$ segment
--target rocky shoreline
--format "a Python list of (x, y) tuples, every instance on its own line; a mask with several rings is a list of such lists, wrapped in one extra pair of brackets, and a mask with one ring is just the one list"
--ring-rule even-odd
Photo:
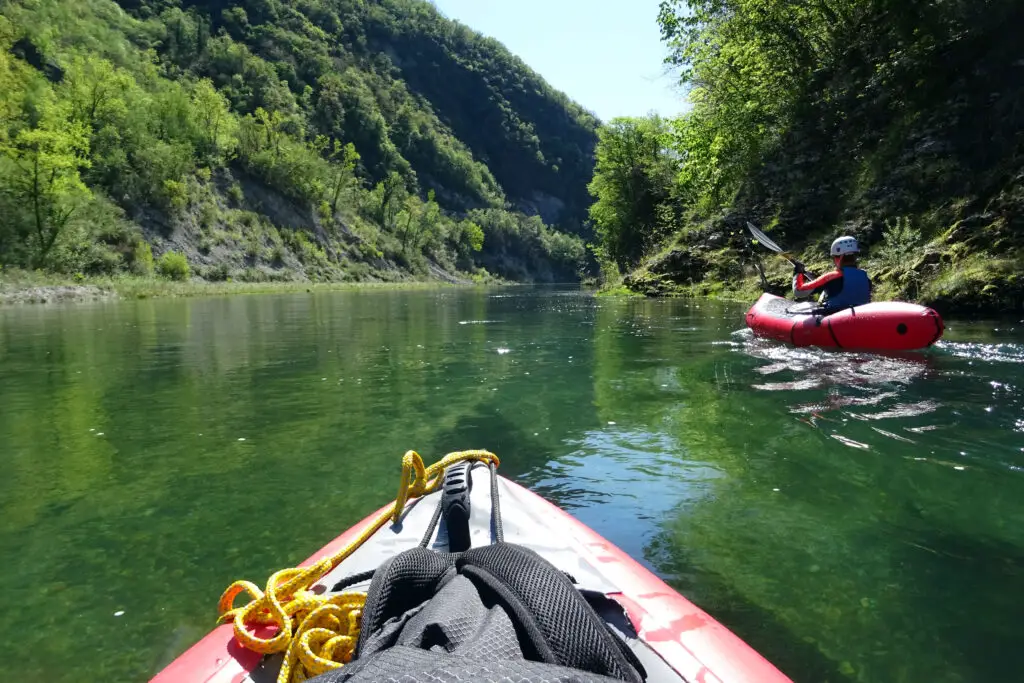
[(117, 299), (121, 297), (115, 290), (91, 285), (47, 285), (24, 287), (0, 288), (0, 305), (64, 303), (86, 302)]

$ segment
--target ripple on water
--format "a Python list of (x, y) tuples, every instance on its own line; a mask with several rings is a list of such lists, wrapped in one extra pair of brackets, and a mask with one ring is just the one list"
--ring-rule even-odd
[(935, 348), (956, 357), (995, 363), (1001, 362), (1006, 363), (1024, 363), (1024, 345), (1011, 343), (976, 343), (947, 341), (943, 340), (936, 344)]
[(939, 408), (939, 403), (932, 400), (919, 401), (921, 402), (902, 404), (898, 404), (894, 407), (875, 413), (851, 413), (851, 416), (860, 419), (880, 420), (887, 419), (916, 417), (934, 412)]
[(867, 449), (871, 447), (868, 444), (862, 443), (838, 434), (831, 434), (830, 437), (849, 447), (860, 449)]
[[(1024, 462), (1024, 452), (1007, 446), (1001, 434), (1024, 431), (1024, 418), (1020, 417), (1022, 397), (998, 364), (1024, 362), (1024, 345), (1009, 343), (974, 343), (945, 341), (924, 352), (894, 355), (848, 352), (810, 348), (799, 348), (751, 337), (735, 350), (760, 362), (750, 375), (772, 379), (748, 384), (756, 392), (771, 392), (784, 400), (789, 394), (788, 411), (809, 427), (824, 430), (828, 438), (843, 445), (863, 449), (896, 441), (905, 448), (927, 448), (929, 456), (921, 461), (936, 462), (935, 454), (963, 457), (962, 453), (977, 453), (977, 467), (1017, 473)], [(870, 424), (887, 421), (885, 428)]]
[(878, 427), (872, 426), (871, 429), (876, 432), (888, 438), (905, 443), (915, 444), (916, 442), (911, 439), (895, 433), (882, 429)]

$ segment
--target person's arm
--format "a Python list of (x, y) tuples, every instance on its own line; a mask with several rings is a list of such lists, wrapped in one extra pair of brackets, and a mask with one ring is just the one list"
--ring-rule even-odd
[(796, 276), (796, 282), (794, 286), (795, 291), (802, 292), (808, 292), (816, 290), (825, 286), (826, 284), (843, 276), (842, 272), (837, 270), (833, 270), (824, 274), (813, 280), (807, 281), (805, 273), (799, 271)]

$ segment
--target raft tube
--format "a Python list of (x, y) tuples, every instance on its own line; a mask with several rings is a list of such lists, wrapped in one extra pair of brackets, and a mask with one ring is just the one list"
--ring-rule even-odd
[(851, 350), (882, 351), (902, 351), (926, 348), (940, 339), (944, 331), (944, 321), (934, 309), (914, 304), (894, 301), (874, 302), (825, 315), (813, 313), (814, 304), (794, 302), (765, 292), (746, 314), (746, 324), (757, 336), (789, 343), (799, 347), (813, 346)]
[[(627, 631), (625, 640), (646, 668), (648, 682), (793, 683), (790, 679), (746, 643), (607, 540), (559, 508), (526, 489), (498, 475), (497, 490), (504, 541), (525, 546), (542, 555), (557, 568), (573, 575), (579, 589), (597, 590), (610, 597), (617, 614), (600, 614), (607, 622)], [(261, 683), (275, 680), (278, 654), (265, 658), (238, 645), (231, 624), (218, 627), (152, 678), (152, 683)], [(440, 490), (415, 501), (398, 526), (385, 524), (349, 557), (313, 587), (314, 592), (329, 591), (340, 579), (377, 568), (385, 559), (418, 545), (428, 527), (441, 494)], [(471, 470), (469, 541), (473, 547), (494, 542), (489, 469), (479, 463)], [(384, 507), (330, 542), (301, 565), (307, 566), (324, 556), (332, 555), (371, 524)], [(430, 547), (443, 551), (450, 549), (445, 520), (441, 520)], [(346, 589), (366, 591), (369, 580)]]

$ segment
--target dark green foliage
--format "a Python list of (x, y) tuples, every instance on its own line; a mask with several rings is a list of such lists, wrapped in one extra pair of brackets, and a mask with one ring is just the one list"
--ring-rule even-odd
[(131, 272), (140, 276), (147, 276), (151, 275), (154, 269), (154, 261), (151, 246), (146, 242), (140, 239), (133, 248), (130, 265)]
[[(591, 172), (595, 121), (497, 44), (448, 21), (422, 0), (365, 3), (358, 0), (192, 0), (121, 0), (122, 13), (112, 0), (7, 0), (0, 21), (0, 146), (0, 209), (0, 263), (60, 269), (145, 272), (151, 268), (139, 247), (139, 228), (123, 229), (126, 214), (154, 240), (197, 226), (198, 264), (207, 268), (236, 249), (247, 262), (286, 267), (282, 244), (264, 245), (235, 235), (222, 208), (255, 209), (280, 230), (292, 252), (316, 277), (344, 277), (350, 257), (425, 274), (428, 260), (447, 269), (473, 267), (504, 251), (533, 261), (510, 268), (532, 278), (535, 272), (573, 272), (583, 244), (515, 211), (555, 206), (544, 218), (569, 232), (582, 233), (585, 184)], [(469, 210), (487, 210), (517, 225), (538, 225), (537, 231), (505, 230), (498, 222), (465, 221)], [(413, 55), (429, 53), (440, 60), (431, 81)], [(102, 259), (81, 246), (90, 243), (104, 245)]]
[(561, 198), (567, 204), (563, 214), (555, 219), (579, 232), (589, 201), (585, 187), (592, 173), (597, 119), (556, 91), (496, 41), (484, 37), (458, 23), (442, 19), (431, 5), (413, 0), (386, 0), (371, 8), (365, 34), (370, 46), (393, 55), (400, 71), (412, 89), (428, 98), (439, 115), (470, 148), (476, 157), (486, 162), (505, 191), (517, 201), (533, 201), (536, 192)]
[[(768, 203), (779, 218), (781, 233), (799, 239), (834, 224), (852, 220), (872, 223), (862, 237), (872, 242), (880, 238), (885, 221), (899, 215), (922, 214), (957, 197), (991, 195), (1001, 189), (1021, 145), (1019, 134), (1024, 124), (1018, 75), (1010, 66), (1019, 56), (1015, 28), (1024, 17), (1024, 9), (1009, 0), (971, 3), (861, 1), (816, 3), (793, 35), (774, 24), (753, 22), (763, 30), (743, 38), (742, 44), (777, 46), (772, 66), (786, 65), (787, 79), (763, 89), (755, 78), (734, 76), (702, 86), (707, 95), (756, 104), (765, 112), (760, 126), (735, 126), (736, 117), (717, 116), (718, 125), (741, 130), (743, 135), (756, 141), (756, 150), (731, 174), (722, 195), (710, 201), (711, 206), (724, 206), (734, 198), (739, 205)], [(760, 3), (781, 13), (783, 3)], [(743, 155), (719, 156), (733, 161)], [(720, 55), (704, 61), (722, 62)]]
[[(493, 209), (471, 211), (468, 218), (481, 228), (485, 236), (482, 251), (479, 259), (488, 271), (510, 279), (546, 281), (571, 281), (577, 279), (584, 266), (585, 250), (579, 239), (550, 229), (536, 216), (529, 217)], [(551, 255), (549, 259), (543, 258), (545, 254)]]
[[(1024, 6), (1012, 0), (934, 2), (930, 0), (820, 0), (797, 3), (774, 0), (667, 0), (658, 19), (671, 56), (689, 90), (694, 109), (671, 124), (675, 237), (670, 243), (653, 234), (651, 258), (634, 280), (658, 271), (678, 282), (692, 283), (724, 272), (754, 275), (742, 226), (747, 219), (767, 228), (790, 248), (805, 249), (804, 261), (822, 261), (828, 243), (839, 231), (857, 236), (868, 250), (866, 264), (877, 269), (880, 295), (942, 300), (965, 279), (946, 277), (959, 269), (972, 272), (975, 256), (1020, 262), (1024, 254), (1024, 198), (1013, 192), (1024, 166), (1024, 91), (1021, 87), (1019, 26), (1024, 25)], [(691, 259), (667, 259), (673, 252), (701, 256), (710, 249), (727, 269), (698, 269)], [(1013, 296), (1023, 295), (1019, 282), (998, 276)], [(886, 229), (898, 220), (914, 229)], [(773, 285), (787, 275), (780, 264)], [(601, 243), (611, 253), (614, 240)]]
[[(536, 202), (535, 194), (554, 196), (565, 204), (565, 210), (550, 218), (574, 232), (581, 231), (588, 201), (585, 190), (593, 165), (596, 119), (556, 91), (499, 44), (441, 16), (423, 0), (393, 0), (370, 4), (355, 0), (311, 0), (294, 4), (268, 0), (241, 0), (230, 9), (212, 0), (201, 0), (193, 5), (194, 12), (215, 18), (213, 29), (223, 27), (228, 35), (212, 38), (195, 62), (196, 71), (211, 76), (240, 112), (253, 113), (257, 107), (284, 112), (309, 105), (308, 119), (315, 132), (355, 144), (371, 182), (378, 182), (394, 170), (411, 183), (437, 190), (440, 204), (451, 209), (500, 205), (506, 195), (515, 204)], [(289, 94), (277, 90), (286, 83)]]
[(599, 253), (610, 264), (624, 270), (637, 265), (642, 256), (674, 227), (674, 211), (673, 184), (675, 176), (674, 159), (670, 156), (667, 123), (656, 116), (639, 119), (615, 119), (600, 131), (595, 174), (589, 188), (596, 201), (590, 208), (590, 215), (594, 222), (601, 247)]

